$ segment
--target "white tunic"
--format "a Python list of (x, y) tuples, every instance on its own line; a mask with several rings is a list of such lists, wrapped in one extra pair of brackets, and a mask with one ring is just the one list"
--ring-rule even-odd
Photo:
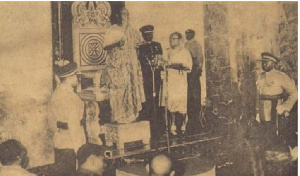
[[(54, 138), (54, 147), (60, 149), (74, 149), (76, 153), (77, 151), (82, 145), (86, 143), (85, 133), (83, 127), (80, 122), (82, 120), (84, 111), (84, 103), (80, 98), (73, 90), (73, 88), (61, 84), (55, 91), (49, 106), (50, 110), (50, 116), (49, 123), (51, 127), (55, 133)], [(68, 129), (66, 130), (57, 128), (56, 124), (59, 121), (68, 124)]]
[[(288, 94), (288, 98), (284, 101), (279, 101), (276, 109), (278, 114), (282, 114), (285, 110), (290, 111), (294, 105), (297, 100), (298, 96), (297, 88), (296, 87), (294, 82), (289, 76), (282, 72), (274, 69), (269, 72), (263, 72), (259, 74), (258, 73), (257, 81), (256, 83), (259, 96), (265, 95), (270, 96), (274, 96), (281, 95), (284, 93)], [(269, 118), (264, 120), (269, 121), (272, 120)], [(267, 105), (265, 101), (266, 107)]]
[(179, 47), (181, 48), (172, 49), (169, 54), (169, 63), (179, 63), (183, 64), (183, 66), (188, 68), (191, 70), (187, 71), (171, 69), (168, 70), (168, 89), (167, 87), (168, 93), (168, 108), (171, 112), (175, 112), (186, 113), (187, 111), (187, 73), (191, 71), (192, 65), (192, 58), (189, 51), (187, 49), (183, 48)]

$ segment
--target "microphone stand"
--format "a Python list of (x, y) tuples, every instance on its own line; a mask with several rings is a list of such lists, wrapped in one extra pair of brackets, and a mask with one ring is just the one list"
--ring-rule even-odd
[(171, 150), (170, 152), (170, 132), (169, 127), (168, 110), (168, 88), (167, 90), (168, 84), (168, 63), (166, 62), (162, 64), (163, 68), (163, 69), (165, 72), (163, 80), (163, 87), (166, 94), (164, 97), (165, 101), (165, 107), (164, 116), (166, 128), (167, 145), (167, 150), (170, 155)]
[[(156, 79), (155, 81), (155, 72), (157, 68), (157, 66), (155, 62), (154, 64), (152, 63), (151, 62), (147, 57), (147, 60), (150, 66), (152, 74), (152, 87), (153, 91), (152, 89), (153, 106), (153, 123), (156, 127), (157, 123), (156, 114), (156, 92), (155, 87), (156, 89), (155, 83)], [(157, 137), (157, 133), (155, 132), (154, 131), (155, 138)], [(158, 145), (155, 145), (155, 148), (158, 149)], [(157, 58), (157, 57), (156, 55), (154, 60), (158, 59)]]
[(164, 80), (163, 84), (166, 86), (164, 86), (166, 90), (165, 89), (166, 94), (165, 99), (165, 111), (164, 117), (165, 119), (166, 129), (167, 145), (167, 150), (170, 155), (170, 132), (169, 128), (168, 113), (168, 89), (167, 91), (168, 83), (168, 73), (167, 66), (168, 65), (164, 64), (165, 75), (164, 76)]
[[(161, 66), (163, 66), (164, 71), (165, 69), (165, 74), (163, 80), (164, 80), (163, 83), (165, 89), (166, 94), (165, 99), (165, 110), (164, 115), (166, 128), (167, 146), (167, 150), (169, 154), (170, 152), (170, 133), (169, 128), (168, 111), (168, 93), (167, 88), (168, 84), (167, 77), (168, 79), (167, 63), (162, 64), (158, 63), (158, 59), (156, 54), (154, 61), (156, 62), (153, 64), (151, 64), (151, 60), (147, 59), (149, 64), (150, 64), (152, 73), (152, 77), (153, 85), (152, 83), (153, 89), (153, 94), (154, 116), (153, 114), (154, 120), (154, 124), (157, 125), (156, 112), (156, 98), (155, 81), (155, 71)], [(158, 145), (156, 145), (156, 149), (158, 149)]]
[[(167, 68), (167, 63), (168, 62), (164, 63), (163, 59), (161, 63), (158, 62), (157, 54), (155, 57), (155, 62), (153, 65), (151, 62), (147, 57), (147, 60), (151, 68), (152, 74), (152, 81), (153, 81), (152, 85), (153, 89), (152, 93), (153, 101), (154, 109), (153, 107), (154, 112), (154, 116), (153, 114), (155, 124), (155, 126), (157, 121), (156, 116), (156, 99), (155, 80), (155, 71), (158, 67), (162, 66), (165, 71), (165, 74), (163, 79), (163, 83), (164, 87), (166, 90), (165, 103), (165, 110), (164, 115), (166, 128), (167, 146), (167, 150), (169, 154), (170, 152), (170, 133), (169, 129), (168, 112), (168, 101), (167, 82), (168, 73)], [(158, 149), (158, 145), (156, 145), (156, 149)], [(139, 56), (139, 51), (137, 48), (137, 50)], [(135, 47), (138, 48), (139, 46)]]

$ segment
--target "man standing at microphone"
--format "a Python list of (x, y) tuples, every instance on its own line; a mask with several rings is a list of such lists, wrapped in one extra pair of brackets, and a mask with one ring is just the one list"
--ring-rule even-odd
[(150, 120), (151, 136), (155, 139), (158, 137), (160, 129), (159, 124), (164, 124), (159, 121), (159, 119), (162, 119), (158, 104), (159, 100), (159, 96), (160, 88), (162, 81), (160, 76), (161, 70), (157, 62), (162, 59), (162, 55), (163, 53), (162, 48), (160, 43), (153, 41), (153, 36), (154, 26), (150, 25), (146, 25), (138, 29), (142, 34), (144, 40), (141, 45), (137, 47), (139, 62), (140, 60), (142, 71), (143, 77), (144, 89), (146, 100), (142, 106), (142, 110), (140, 114), (140, 120)]

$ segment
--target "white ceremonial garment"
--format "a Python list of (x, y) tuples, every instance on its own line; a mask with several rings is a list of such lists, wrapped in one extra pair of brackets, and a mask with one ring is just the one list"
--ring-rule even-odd
[(190, 53), (187, 49), (183, 48), (179, 47), (181, 48), (172, 49), (169, 54), (169, 63), (179, 63), (183, 65), (185, 67), (189, 68), (189, 71), (178, 70), (174, 69), (169, 69), (168, 72), (168, 85), (167, 89), (168, 93), (168, 108), (171, 112), (175, 112), (186, 113), (187, 111), (187, 90), (188, 86), (187, 79), (187, 73), (189, 73), (192, 67), (192, 58)]
[[(55, 91), (53, 95), (52, 99), (50, 103), (50, 114), (51, 116), (49, 120), (51, 127), (55, 133), (54, 138), (54, 147), (60, 149), (74, 149), (76, 153), (77, 151), (82, 145), (86, 143), (85, 133), (82, 124), (81, 126), (81, 121), (83, 117), (84, 109), (84, 104), (78, 95), (74, 92), (73, 88), (65, 86), (66, 85), (61, 84)], [(57, 122), (62, 122), (68, 124), (68, 129), (63, 129), (57, 128)]]
[[(285, 111), (290, 111), (294, 105), (298, 98), (298, 92), (294, 82), (290, 77), (283, 72), (274, 69), (269, 72), (263, 72), (259, 74), (258, 73), (257, 81), (256, 83), (259, 96), (279, 96), (283, 94), (284, 93), (288, 94), (288, 98), (284, 101), (281, 99), (279, 99), (278, 104), (276, 109), (277, 109), (278, 114), (282, 114)], [(266, 101), (264, 104), (265, 107), (271, 108), (271, 103)], [(268, 119), (263, 119), (267, 121), (271, 120), (269, 117)], [(270, 114), (265, 116), (270, 117)]]

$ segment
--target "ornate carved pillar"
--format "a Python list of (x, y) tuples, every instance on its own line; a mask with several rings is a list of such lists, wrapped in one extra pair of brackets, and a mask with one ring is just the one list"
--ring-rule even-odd
[(280, 57), (282, 62), (282, 66), (280, 69), (288, 74), (294, 79), (297, 84), (298, 82), (298, 24), (297, 26), (298, 20), (298, 6), (297, 2), (280, 2), (279, 5), (280, 10), (279, 13), (281, 21), (281, 22), (279, 26), (279, 37)]
[(208, 99), (212, 101), (213, 109), (215, 115), (219, 116), (225, 116), (232, 117), (233, 115), (231, 111), (227, 105), (231, 104), (233, 97), (231, 70), (229, 55), (228, 27), (228, 11), (226, 3), (218, 2), (209, 2), (204, 5), (204, 30), (205, 42), (204, 46), (206, 61), (207, 87), (207, 95)]

